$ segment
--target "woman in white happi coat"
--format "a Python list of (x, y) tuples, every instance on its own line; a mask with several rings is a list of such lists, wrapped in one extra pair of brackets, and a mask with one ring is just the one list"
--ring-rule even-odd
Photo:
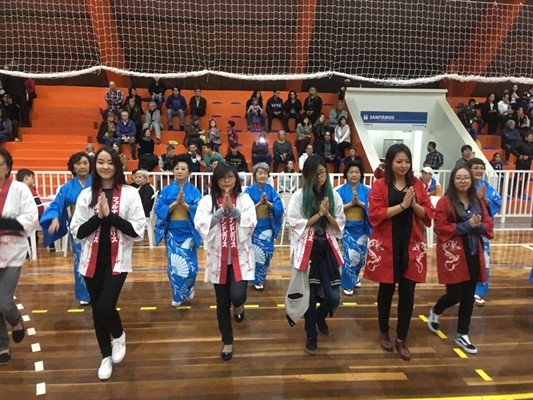
[(12, 337), (15, 344), (20, 342), (26, 337), (21, 315), (14, 301), (13, 296), (16, 289), (23, 264), (29, 251), (28, 238), (34, 233), (38, 226), (38, 210), (29, 188), (24, 184), (10, 178), (13, 160), (9, 152), (3, 148), (0, 148), (0, 365), (6, 365), (11, 360), (8, 334), (6, 320), (12, 327)]
[(95, 170), (91, 187), (83, 190), (78, 198), (75, 211), (71, 223), (71, 231), (75, 238), (82, 243), (82, 250), (79, 271), (84, 277), (92, 305), (94, 328), (102, 356), (102, 361), (97, 376), (103, 380), (110, 378), (114, 364), (121, 362), (126, 352), (126, 337), (116, 305), (123, 285), (128, 273), (132, 271), (132, 250), (134, 242), (143, 239), (146, 220), (141, 200), (136, 189), (126, 184), (118, 154), (109, 147), (103, 147), (95, 155)]
[(204, 196), (199, 203), (194, 220), (195, 226), (197, 230), (207, 244), (207, 261), (204, 281), (214, 283), (217, 302), (217, 316), (219, 328), (222, 335), (223, 347), (221, 353), (222, 360), (229, 361), (232, 357), (233, 332), (232, 330), (230, 308), (232, 303), (234, 316), (237, 323), (243, 322), (244, 316), (244, 306), (247, 296), (247, 289), (248, 281), (253, 281), (255, 274), (255, 261), (252, 243), (252, 237), (257, 221), (254, 203), (248, 195), (241, 192), (241, 187), (236, 168), (231, 164), (224, 162), (219, 164), (213, 173), (211, 194)]

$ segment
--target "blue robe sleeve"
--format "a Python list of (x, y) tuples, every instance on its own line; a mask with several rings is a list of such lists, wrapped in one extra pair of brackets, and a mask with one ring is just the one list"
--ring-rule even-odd
[(369, 202), (368, 200), (369, 196), (370, 188), (367, 186), (360, 183), (357, 188), (357, 195), (359, 200), (365, 205), (364, 209), (365, 215), (365, 230), (369, 238), (372, 232), (372, 227), (369, 220), (369, 209), (368, 211)]
[(268, 201), (272, 203), (274, 207), (270, 210), (270, 214), (273, 228), (273, 235), (275, 239), (277, 238), (282, 226), (284, 212), (284, 208), (282, 200), (277, 191), (270, 185), (265, 184), (264, 188), (265, 186)]
[[(154, 213), (156, 214), (157, 218), (155, 226), (156, 240), (156, 245), (160, 245), (159, 244), (166, 233), (168, 228), (169, 212), (169, 208), (172, 203), (176, 200), (179, 189), (179, 187), (175, 182), (163, 188), (159, 194), (155, 204)], [(175, 188), (178, 187), (178, 190)]]
[[(75, 204), (76, 198), (73, 203), (69, 201), (70, 193), (73, 184), (73, 180), (71, 180), (62, 186), (54, 199), (46, 209), (41, 217), (40, 222), (42, 229), (44, 241), (43, 242), (44, 247), (46, 247), (58, 240), (68, 233), (68, 214), (67, 207), (72, 204)], [(49, 227), (54, 219), (58, 219), (60, 225), (58, 230), (51, 235), (48, 232)]]
[(199, 233), (195, 227), (194, 220), (198, 207), (200, 201), (202, 197), (202, 195), (199, 190), (189, 182), (184, 186), (185, 200), (189, 207), (189, 220), (194, 240), (196, 247), (199, 247), (201, 243), (201, 237)]
[(495, 216), (501, 208), (501, 196), (487, 181), (483, 181), (479, 183), (485, 184), (486, 190), (486, 198), (489, 202), (487, 209), (490, 216), (493, 220)]

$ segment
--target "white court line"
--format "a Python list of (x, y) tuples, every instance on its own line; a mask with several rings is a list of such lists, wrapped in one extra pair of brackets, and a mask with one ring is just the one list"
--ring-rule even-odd
[(31, 345), (32, 352), (40, 352), (41, 350), (40, 344), (39, 343), (35, 343)]
[(46, 385), (43, 381), (43, 383), (38, 383), (36, 386), (36, 394), (37, 396), (46, 394)]
[(533, 247), (529, 245), (524, 245), (526, 244), (522, 245), (521, 246), (525, 248), (533, 251)]
[(19, 303), (20, 304), (17, 304), (18, 311), (19, 310), (23, 310), (24, 309), (23, 305)]
[(30, 321), (30, 317), (27, 315), (22, 315), (22, 319), (25, 323), (26, 322)]
[(44, 369), (44, 365), (43, 361), (39, 361), (34, 363), (35, 367), (35, 371), (38, 372), (43, 371)]
[(533, 244), (524, 243), (526, 244), (520, 243), (508, 243), (510, 244), (502, 243), (490, 243), (490, 247), (518, 247), (532, 245), (533, 245)]
[(30, 336), (32, 336), (36, 334), (35, 328), (28, 328), (27, 330), (27, 334)]

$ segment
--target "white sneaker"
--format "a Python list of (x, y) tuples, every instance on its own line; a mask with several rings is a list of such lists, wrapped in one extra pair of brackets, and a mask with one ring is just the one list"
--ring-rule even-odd
[(110, 378), (112, 374), (113, 366), (112, 357), (107, 357), (102, 360), (102, 361), (100, 366), (98, 370), (98, 378), (101, 380), (106, 380)]
[(432, 306), (430, 309), (428, 320), (428, 326), (431, 331), (437, 333), (440, 329), (440, 315), (435, 314), (434, 312), (434, 308)]
[(344, 294), (348, 296), (352, 296), (354, 292), (353, 289), (343, 289)]
[(455, 338), (455, 342), (466, 352), (470, 354), (477, 354), (478, 351), (476, 346), (471, 343), (468, 336), (469, 335), (465, 335), (457, 334)]
[(171, 303), (172, 307), (177, 307), (181, 306), (182, 302), (180, 302), (172, 301)]
[(79, 304), (82, 306), (86, 306), (90, 304), (90, 302), (85, 301), (81, 301), (80, 299)]
[(258, 284), (255, 284), (255, 289), (259, 291), (265, 290), (264, 289), (264, 284), (262, 283)]
[(474, 296), (475, 304), (479, 306), (484, 306), (486, 301), (481, 297), (479, 295), (476, 295)]
[(123, 333), (119, 338), (115, 339), (113, 339), (111, 343), (112, 347), (112, 360), (114, 364), (118, 364), (119, 363), (124, 359), (126, 352), (126, 336), (124, 330)]
[(355, 286), (357, 288), (361, 287), (362, 285), (361, 281), (359, 280), (358, 280)]

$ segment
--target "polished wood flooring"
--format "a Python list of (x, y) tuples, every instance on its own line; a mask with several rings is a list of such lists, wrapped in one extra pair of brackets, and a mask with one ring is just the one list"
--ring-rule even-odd
[[(479, 348), (477, 356), (455, 351), (454, 338), (457, 308), (447, 311), (443, 317), (441, 337), (429, 331), (421, 316), (427, 316), (429, 308), (444, 291), (436, 282), (434, 249), (430, 249), (428, 283), (418, 286), (409, 339), (412, 359), (409, 363), (399, 359), (396, 352), (388, 353), (381, 350), (377, 341), (376, 284), (367, 281), (350, 297), (342, 295), (342, 305), (334, 318), (328, 321), (331, 332), (328, 338), (319, 337), (319, 353), (315, 357), (304, 354), (305, 337), (302, 320), (293, 329), (287, 324), (282, 306), (290, 272), (288, 247), (276, 249), (265, 292), (257, 292), (250, 286), (245, 322), (234, 325), (234, 359), (228, 363), (220, 360), (221, 343), (216, 321), (213, 285), (203, 283), (203, 270), (199, 273), (195, 299), (191, 306), (176, 310), (171, 307), (164, 248), (148, 249), (146, 241), (134, 249), (134, 272), (128, 277), (118, 304), (127, 336), (127, 354), (123, 362), (114, 367), (112, 379), (101, 383), (97, 377), (100, 356), (93, 330), (90, 306), (82, 309), (73, 298), (72, 257), (39, 249), (39, 259), (25, 265), (16, 294), (24, 315), (29, 316), (25, 326), (35, 331), (20, 344), (12, 344), (12, 363), (0, 368), (0, 399), (139, 399), (365, 399), (464, 398), (518, 399), (533, 398), (533, 286), (528, 280), (533, 258), (533, 231), (498, 231), (492, 247), (491, 285), (486, 307), (474, 309), (470, 338)], [(391, 337), (395, 329), (396, 321), (394, 305), (391, 317)], [(205, 265), (205, 252), (200, 250), (200, 269)]]

